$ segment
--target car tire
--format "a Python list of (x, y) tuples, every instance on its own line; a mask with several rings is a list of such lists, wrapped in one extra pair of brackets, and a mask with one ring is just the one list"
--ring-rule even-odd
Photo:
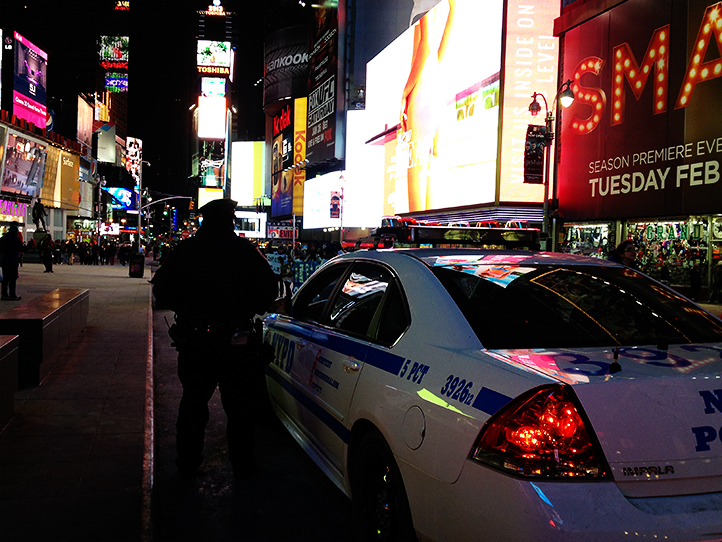
[(416, 538), (409, 505), (402, 477), (388, 444), (378, 432), (372, 431), (363, 436), (356, 453), (351, 479), (352, 489), (352, 512), (357, 529), (358, 539), (364, 542), (416, 542)]

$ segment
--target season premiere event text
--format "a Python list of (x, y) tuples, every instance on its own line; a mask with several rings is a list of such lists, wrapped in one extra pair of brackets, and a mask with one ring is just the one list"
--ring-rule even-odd
[[(668, 187), (679, 188), (686, 184), (690, 186), (701, 186), (715, 184), (720, 180), (719, 160), (704, 159), (722, 153), (722, 137), (714, 139), (704, 140), (595, 161), (589, 162), (588, 173), (596, 176), (589, 179), (591, 197), (603, 197), (657, 190), (663, 190)], [(690, 163), (673, 166), (664, 166), (667, 161), (700, 159)], [(638, 170), (621, 173), (631, 167)]]

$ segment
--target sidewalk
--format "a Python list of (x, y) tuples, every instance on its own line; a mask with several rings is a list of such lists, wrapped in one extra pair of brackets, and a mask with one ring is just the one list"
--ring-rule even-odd
[(152, 326), (150, 315), (150, 270), (146, 269), (144, 278), (130, 278), (127, 266), (55, 266), (52, 274), (45, 274), (41, 264), (26, 263), (20, 270), (18, 285), (19, 302), (0, 302), (0, 312), (60, 287), (90, 289), (88, 322), (85, 331), (73, 339), (71, 345), (40, 386), (19, 390), (15, 396), (15, 415), (0, 435), (0, 537), (4, 541), (93, 540), (148, 540), (147, 493), (144, 489), (144, 446), (146, 439), (146, 382)]

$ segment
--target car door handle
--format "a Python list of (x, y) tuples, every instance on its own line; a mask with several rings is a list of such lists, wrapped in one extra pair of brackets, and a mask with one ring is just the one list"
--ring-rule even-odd
[(352, 358), (347, 358), (343, 363), (344, 371), (350, 374), (357, 372), (360, 368), (360, 364)]

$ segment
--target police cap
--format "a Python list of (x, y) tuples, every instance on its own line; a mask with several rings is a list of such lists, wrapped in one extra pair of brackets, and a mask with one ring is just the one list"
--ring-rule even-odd
[(232, 220), (235, 216), (235, 210), (238, 202), (228, 198), (214, 200), (207, 203), (198, 209), (198, 213), (202, 215), (204, 220), (208, 220), (210, 222), (224, 222), (227, 220)]

